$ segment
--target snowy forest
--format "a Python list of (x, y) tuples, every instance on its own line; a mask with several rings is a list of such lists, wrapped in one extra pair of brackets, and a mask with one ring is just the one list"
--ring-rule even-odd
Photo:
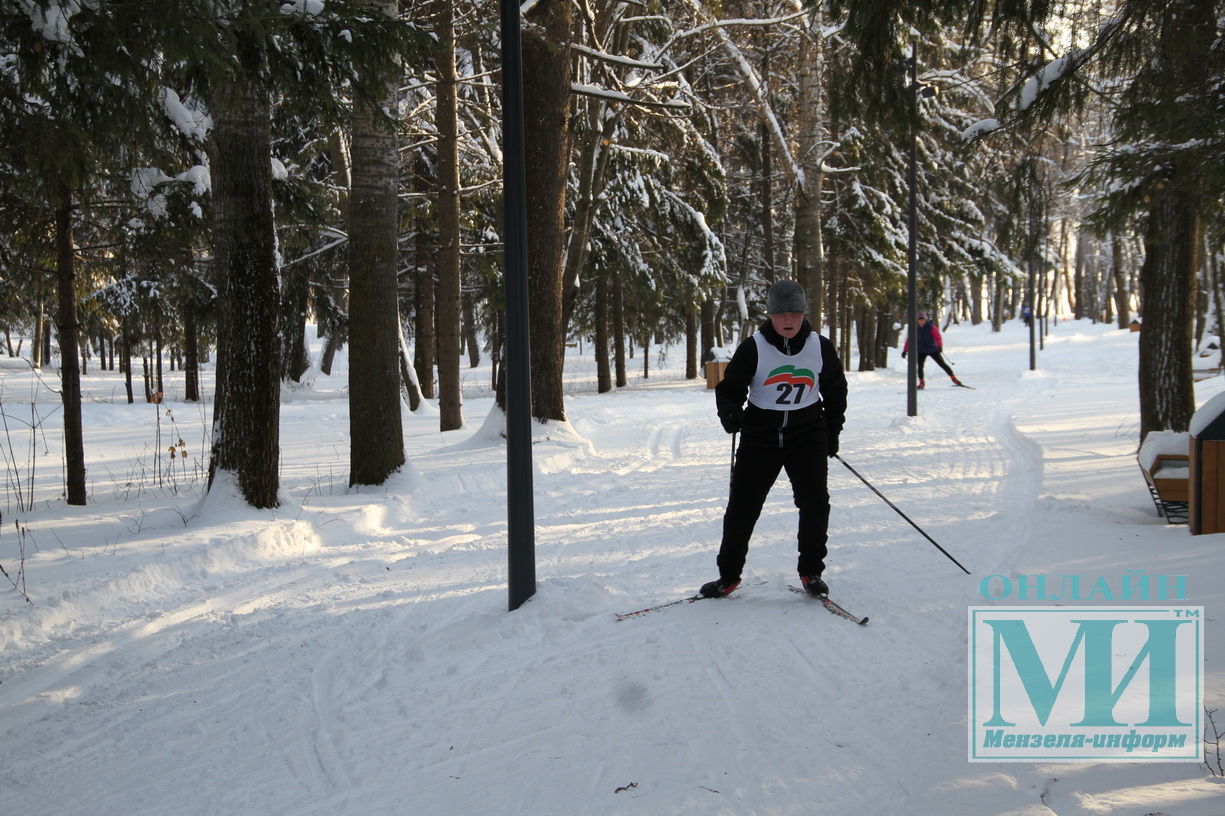
[[(567, 343), (592, 344), (601, 394), (625, 384), (627, 365), (649, 366), (651, 341), (684, 343), (687, 376), (697, 378), (710, 350), (736, 341), (760, 321), (764, 288), (781, 277), (801, 281), (810, 297), (809, 317), (861, 371), (889, 365), (905, 316), (909, 237), (914, 230), (920, 306), (941, 322), (1002, 325), (1029, 307), (1040, 322), (1060, 315), (1141, 328), (1139, 363), (1140, 431), (1186, 430), (1194, 405), (1191, 356), (1225, 321), (1225, 3), (1220, 0), (1056, 0), (1052, 2), (717, 0), (529, 0), (521, 5), (533, 416), (542, 421), (566, 419), (562, 375)], [(164, 366), (181, 369), (193, 384), (203, 363), (216, 364), (216, 395), (187, 394), (214, 402), (209, 472), (231, 471), (251, 506), (276, 506), (280, 390), (307, 371), (307, 325), (327, 337), (319, 369), (346, 347), (351, 411), (350, 484), (380, 484), (405, 463), (399, 412), (436, 399), (441, 431), (463, 425), (460, 367), (493, 360), (491, 388), (503, 399), (504, 349), (502, 86), (498, 4), (477, 0), (258, 0), (4, 0), (0, 5), (0, 317), (9, 353), (60, 373), (68, 503), (86, 503), (80, 377), (89, 367), (125, 371), (128, 401), (158, 401)]]

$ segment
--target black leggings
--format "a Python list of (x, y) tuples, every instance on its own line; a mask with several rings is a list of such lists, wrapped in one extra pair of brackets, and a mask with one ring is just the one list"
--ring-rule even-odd
[(799, 553), (797, 568), (800, 575), (821, 575), (827, 548), (830, 505), (827, 486), (828, 464), (824, 439), (809, 444), (783, 448), (742, 445), (737, 452), (732, 478), (729, 501), (724, 517), (722, 542), (717, 562), (721, 580), (739, 580), (745, 563), (750, 539), (766, 498), (780, 472), (785, 469), (792, 484), (795, 505), (799, 510), (797, 542)]
[(938, 366), (944, 370), (950, 377), (955, 377), (951, 368), (943, 359), (941, 352), (934, 353), (920, 353), (918, 357), (918, 376), (923, 379), (924, 373), (924, 365), (928, 357), (934, 360)]

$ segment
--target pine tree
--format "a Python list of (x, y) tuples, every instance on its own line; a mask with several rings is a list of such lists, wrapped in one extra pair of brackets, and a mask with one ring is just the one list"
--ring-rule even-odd
[[(990, 125), (978, 133), (1000, 129), (1001, 121), (1011, 127), (1041, 126), (1083, 108), (1090, 91), (1122, 89), (1113, 100), (1114, 149), (1103, 150), (1096, 163), (1101, 176), (1120, 183), (1094, 219), (1100, 224), (1117, 229), (1137, 217), (1144, 237), (1145, 259), (1141, 274), (1145, 328), (1140, 341), (1141, 434), (1160, 429), (1186, 430), (1194, 405), (1191, 365), (1191, 296), (1201, 256), (1202, 224), (1219, 207), (1225, 180), (1219, 140), (1225, 129), (1225, 115), (1213, 101), (1225, 76), (1225, 54), (1220, 47), (1219, 27), (1225, 8), (1218, 0), (1123, 0), (1109, 17), (1098, 10), (1058, 4), (986, 4), (955, 0), (916, 5), (893, 0), (853, 3), (836, 0), (830, 6), (847, 13), (848, 31), (858, 46), (856, 72), (842, 99), (863, 101), (876, 112), (898, 109), (896, 97), (880, 79), (899, 50), (898, 29), (907, 25), (926, 31), (963, 22), (969, 32), (991, 31), (1003, 41), (1030, 44), (1034, 55), (1013, 87), (1000, 99)], [(1036, 36), (1044, 26), (1072, 21), (1083, 40), (1061, 54), (1050, 45), (1054, 38)]]
[(6, 146), (5, 161), (0, 163), (5, 187), (15, 202), (43, 212), (55, 235), (51, 260), (56, 271), (57, 326), (61, 357), (61, 399), (63, 404), (67, 503), (80, 505), (86, 502), (86, 481), (81, 410), (78, 293), (79, 278), (74, 241), (75, 217), (94, 180), (108, 168), (114, 168), (128, 143), (148, 140), (148, 130), (130, 129), (129, 125), (151, 122), (153, 74), (134, 52), (124, 47), (129, 32), (141, 24), (133, 4), (44, 8), (37, 4), (9, 5), (0, 10), (0, 40), (10, 57), (0, 85), (0, 141)]
[[(344, 88), (362, 100), (377, 100), (382, 82), (397, 69), (400, 56), (415, 53), (414, 32), (394, 18), (370, 12), (369, 4), (334, 2), (320, 9), (272, 4), (217, 6), (203, 0), (198, 17), (217, 50), (198, 55), (181, 39), (170, 50), (189, 89), (197, 90), (209, 104), (215, 123), (209, 149), (214, 183), (215, 261), (220, 296), (217, 389), (210, 476), (219, 469), (233, 472), (244, 498), (255, 507), (277, 505), (280, 348), (277, 334), (279, 299), (271, 183), (271, 140), (268, 132), (272, 96), (312, 108), (320, 119), (336, 124), (346, 116)], [(394, 369), (398, 344), (383, 347), (383, 370)], [(398, 418), (398, 391), (389, 399)]]

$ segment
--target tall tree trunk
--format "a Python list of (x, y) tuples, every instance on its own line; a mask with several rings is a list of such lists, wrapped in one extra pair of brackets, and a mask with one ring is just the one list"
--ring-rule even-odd
[(1208, 247), (1206, 252), (1208, 263), (1208, 277), (1216, 320), (1217, 330), (1217, 341), (1220, 346), (1218, 353), (1218, 367), (1225, 365), (1225, 300), (1223, 296), (1222, 287), (1225, 283), (1222, 279), (1222, 273), (1219, 254)]
[[(1175, 158), (1170, 164), (1167, 177), (1150, 192), (1143, 261), (1140, 273), (1144, 322), (1139, 343), (1140, 351), (1139, 382), (1141, 437), (1154, 430), (1186, 431), (1195, 408), (1191, 350), (1195, 284), (1201, 260), (1205, 185), (1200, 161)], [(1217, 45), (1214, 5), (1193, 0), (1173, 0), (1162, 5), (1154, 64), (1149, 75), (1146, 105), (1153, 104), (1158, 111), (1179, 111), (1179, 98), (1191, 89), (1210, 94), (1212, 85), (1210, 54)]]
[(565, 328), (563, 324), (563, 262), (565, 193), (569, 159), (569, 103), (571, 79), (570, 49), (572, 10), (571, 0), (541, 0), (528, 12), (523, 30), (523, 90), (525, 137), (525, 162), (528, 245), (527, 262), (529, 300), (531, 304), (530, 329), (533, 416), (539, 420), (565, 420), (563, 382)]
[(1122, 248), (1117, 236), (1112, 234), (1110, 239), (1111, 243), (1112, 273), (1114, 284), (1114, 296), (1119, 328), (1123, 329), (1128, 328), (1131, 319), (1129, 297), (1127, 285), (1127, 275), (1124, 269)]
[(43, 334), (41, 339), (42, 347), (42, 359), (44, 363), (50, 361), (52, 356), (52, 346), (50, 326), (53, 321), (49, 321), (45, 320)]
[(969, 281), (970, 317), (971, 325), (976, 326), (983, 322), (983, 280), (978, 277), (971, 277)]
[[(1202, 243), (1198, 193), (1171, 183), (1156, 193), (1145, 234), (1145, 258), (1141, 271), (1144, 324), (1139, 343), (1140, 436), (1159, 430), (1186, 431), (1195, 408), (1191, 355), (1195, 274), (1198, 267)], [(1183, 182), (1194, 188), (1195, 182)]]
[[(352, 179), (349, 230), (350, 323), (349, 327), (350, 485), (381, 485), (405, 462), (400, 396), (400, 380), (397, 362), (400, 350), (397, 280), (398, 199), (398, 154), (394, 124), (385, 118), (396, 109), (395, 84), (387, 83), (382, 101), (358, 100), (354, 107), (352, 131)], [(383, 0), (379, 4), (385, 14), (395, 16), (398, 6), (396, 0)]]
[[(425, 213), (418, 209), (415, 219), (414, 256), (415, 305), (414, 314), (414, 366), (418, 384), (423, 396), (427, 399), (435, 398), (434, 381), (434, 366), (436, 357), (435, 282), (435, 259), (429, 239), (430, 223)], [(424, 155), (418, 154), (413, 175), (417, 184), (424, 188), (431, 173)]]
[[(767, 127), (763, 121), (759, 124), (760, 162), (760, 183), (759, 196), (763, 242), (762, 249), (766, 283), (772, 284), (776, 279), (774, 223), (773, 219), (772, 178), (773, 168), (770, 136)], [(768, 50), (763, 60), (763, 80), (768, 80), (769, 62)]]
[(35, 271), (36, 285), (36, 297), (35, 320), (31, 349), (32, 359), (32, 365), (35, 370), (41, 369), (44, 360), (43, 353), (43, 341), (49, 330), (46, 324), (46, 307), (42, 275)]
[[(585, 121), (571, 125), (572, 150), (578, 158), (576, 173), (578, 182), (571, 221), (568, 230), (565, 255), (563, 328), (571, 326), (571, 318), (579, 292), (580, 279), (585, 266), (592, 224), (608, 179), (607, 169), (612, 151), (610, 147), (617, 127), (622, 121), (624, 106), (612, 104), (606, 99), (587, 97), (575, 107), (585, 115)], [(588, 26), (605, 45), (607, 53), (620, 54), (627, 52), (634, 26), (619, 22), (623, 13), (616, 4), (600, 4)]]
[(468, 352), (470, 368), (478, 368), (481, 362), (481, 353), (480, 342), (477, 331), (477, 321), (474, 297), (470, 291), (461, 295), (463, 322), (464, 343)]
[(142, 349), (142, 380), (144, 392), (144, 398), (146, 403), (151, 404), (155, 402), (155, 394), (153, 384), (151, 362), (151, 355), (144, 349)]
[(615, 384), (618, 388), (627, 386), (626, 357), (625, 349), (626, 343), (626, 337), (624, 313), (624, 294), (620, 275), (614, 272), (609, 282), (611, 286), (614, 355)]
[(80, 370), (76, 351), (78, 346), (79, 332), (76, 292), (75, 252), (72, 219), (72, 192), (66, 184), (60, 184), (56, 190), (55, 235), (57, 279), (58, 285), (58, 330), (61, 354), (61, 400), (64, 412), (64, 429), (66, 500), (69, 505), (85, 505), (86, 499), (85, 465), (83, 439)]
[(704, 364), (710, 360), (711, 353), (716, 344), (715, 317), (715, 306), (712, 299), (708, 296), (701, 302), (700, 313), (700, 361)]
[(155, 363), (156, 391), (160, 403), (164, 397), (163, 357), (162, 324), (160, 306), (154, 306), (153, 313), (153, 350)]
[(500, 376), (502, 372), (502, 366), (504, 362), (504, 341), (505, 311), (501, 309), (493, 310), (492, 318), (493, 324), (490, 331), (491, 388), (495, 393), (497, 406), (505, 411), (504, 377)]
[[(320, 371), (330, 377), (335, 355), (347, 338), (348, 291), (347, 264), (329, 263), (327, 267), (326, 280), (322, 285), (327, 288), (322, 296), (316, 291), (316, 308), (326, 340), (320, 363)], [(351, 156), (350, 147), (343, 130), (338, 128), (330, 134), (327, 145), (327, 152), (331, 162), (333, 186), (338, 192), (338, 207), (341, 223), (347, 224), (349, 220), (349, 191), (351, 187)], [(319, 309), (321, 299), (327, 301), (329, 305), (326, 311)]]
[(125, 313), (121, 322), (121, 369), (124, 375), (126, 395), (128, 404), (134, 404), (134, 394), (132, 380), (132, 330), (130, 324), (131, 318)]
[(845, 304), (849, 303), (849, 285), (847, 276), (843, 276), (840, 282), (841, 289), (840, 298), (844, 304), (841, 314), (840, 322), (842, 326), (841, 335), (841, 341), (839, 345), (839, 355), (842, 360), (847, 361), (848, 367), (851, 357), (851, 337), (852, 315), (850, 307)]
[[(775, 240), (773, 190), (773, 161), (770, 130), (764, 118), (759, 122), (758, 131), (760, 174), (759, 201), (762, 236), (762, 257), (765, 268), (764, 273), (767, 284), (773, 284), (776, 279)], [(761, 45), (762, 55), (760, 80), (763, 87), (763, 96), (768, 100), (770, 91), (771, 65), (770, 36), (766, 34)]]
[(340, 348), (343, 342), (344, 334), (335, 326), (329, 326), (326, 332), (326, 339), (324, 347), (320, 360), (320, 369), (321, 373), (327, 376), (331, 375), (336, 353)]
[(821, 43), (819, 36), (822, 18), (821, 11), (816, 10), (812, 25), (800, 31), (799, 110), (797, 126), (799, 145), (799, 159), (804, 176), (794, 184), (795, 216), (793, 247), (798, 282), (804, 287), (809, 300), (809, 318), (816, 332), (821, 330), (825, 302), (824, 255), (820, 210), (820, 198), (822, 181), (820, 143), (824, 123), (824, 111), (821, 99)]
[(1000, 332), (1006, 318), (1005, 313), (1006, 283), (1001, 274), (993, 273), (992, 280), (991, 299), (992, 297), (991, 316), (992, 332)]
[(587, 109), (587, 126), (581, 133), (582, 145), (576, 149), (579, 155), (579, 180), (572, 224), (569, 231), (565, 260), (564, 284), (565, 288), (564, 319), (563, 326), (568, 326), (579, 291), (579, 279), (585, 264), (591, 229), (599, 198), (605, 187), (610, 150), (606, 147), (610, 142), (620, 117), (608, 114), (608, 102), (603, 100), (591, 98), (584, 101)]
[(839, 296), (841, 285), (843, 266), (842, 258), (835, 258), (825, 268), (825, 287), (826, 292), (825, 305), (828, 316), (828, 337), (835, 348), (839, 349), (839, 330), (841, 323), (840, 317), (842, 306)]
[(196, 402), (200, 401), (199, 354), (199, 336), (194, 303), (190, 301), (182, 306), (184, 341), (185, 401)]
[(595, 283), (595, 335), (594, 340), (597, 371), (598, 393), (607, 393), (613, 388), (610, 364), (609, 301), (609, 278), (607, 273), (602, 272), (597, 275)]
[(882, 304), (876, 308), (876, 314), (875, 363), (877, 368), (884, 368), (888, 366), (888, 354), (889, 348), (895, 345), (898, 334), (897, 330), (893, 329), (893, 323), (890, 309)]
[(858, 367), (858, 371), (874, 371), (876, 360), (875, 346), (877, 337), (876, 320), (876, 312), (870, 303), (864, 303), (857, 310), (856, 328), (857, 332), (857, 343), (860, 359)]
[(417, 412), (423, 400), (421, 389), (404, 336), (403, 329), (400, 325), (397, 330), (399, 349), (399, 366), (401, 386), (405, 398), (412, 412)]
[(306, 325), (308, 318), (310, 295), (310, 281), (313, 265), (307, 262), (285, 270), (281, 276), (283, 295), (281, 318), (281, 332), (283, 339), (283, 378), (289, 381), (301, 382), (302, 375), (309, 369), (310, 363), (306, 342)]
[(262, 509), (278, 506), (279, 473), (280, 341), (278, 334), (279, 297), (272, 195), (271, 150), (271, 106), (268, 93), (242, 83), (221, 88), (209, 106), (215, 123), (209, 147), (214, 211), (214, 264), (219, 294), (216, 388), (209, 486), (219, 470), (233, 473), (246, 503)]
[(457, 107), (455, 49), (452, 0), (437, 0), (434, 31), (437, 44), (432, 58), (437, 72), (436, 95), (436, 118), (438, 162), (437, 199), (439, 232), (438, 251), (437, 321), (438, 340), (437, 353), (439, 388), (439, 419), (441, 432), (462, 428), (462, 400), (460, 384), (461, 295), (460, 274), (460, 182), (457, 125)]
[(694, 379), (699, 377), (698, 326), (698, 310), (696, 305), (690, 303), (686, 308), (686, 361), (685, 378)]

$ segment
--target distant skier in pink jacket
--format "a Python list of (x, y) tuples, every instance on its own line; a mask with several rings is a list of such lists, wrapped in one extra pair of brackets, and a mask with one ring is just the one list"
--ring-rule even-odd
[[(925, 388), (924, 367), (927, 357), (932, 358), (951, 378), (953, 385), (958, 386), (962, 384), (954, 374), (950, 366), (942, 357), (942, 337), (938, 327), (934, 322), (929, 322), (927, 312), (919, 312), (917, 316), (916, 340), (917, 338), (919, 389)], [(909, 352), (909, 339), (907, 339), (902, 352), (903, 360)]]

